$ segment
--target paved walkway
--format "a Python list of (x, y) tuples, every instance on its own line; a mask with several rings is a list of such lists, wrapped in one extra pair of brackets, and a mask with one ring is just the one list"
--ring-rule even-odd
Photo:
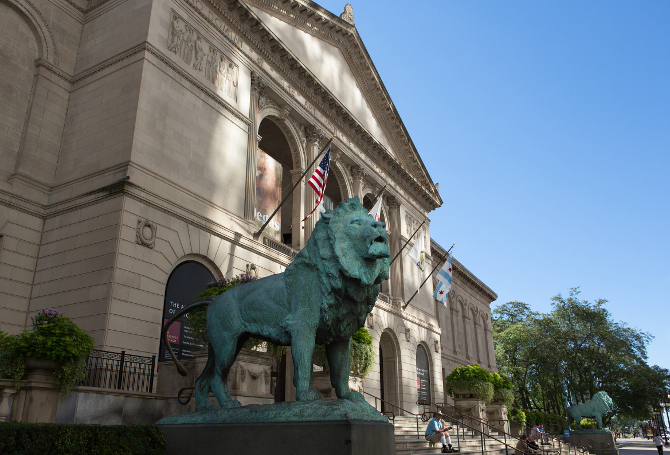
[[(634, 438), (632, 439), (617, 439), (616, 442), (620, 455), (653, 455), (657, 454), (657, 450), (655, 444), (651, 439), (649, 440), (638, 438)], [(664, 447), (664, 455), (670, 455), (670, 447)]]

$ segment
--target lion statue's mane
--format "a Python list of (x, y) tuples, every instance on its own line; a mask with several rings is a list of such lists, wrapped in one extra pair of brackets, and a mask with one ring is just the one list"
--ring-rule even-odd
[[(341, 203), (333, 210), (326, 211), (317, 223), (307, 243), (284, 272), (235, 286), (221, 295), (201, 300), (175, 315), (162, 330), (164, 339), (170, 323), (194, 307), (207, 305), (207, 330), (209, 341), (209, 353), (207, 363), (196, 384), (196, 410), (208, 408), (209, 392), (213, 392), (222, 408), (240, 406), (239, 402), (232, 400), (227, 387), (227, 376), (237, 354), (250, 335), (279, 345), (290, 346), (294, 365), (294, 381), (297, 401), (319, 400), (320, 396), (312, 387), (312, 364), (315, 342), (325, 345), (332, 385), (338, 397), (364, 401), (362, 395), (349, 390), (349, 354), (351, 337), (364, 323), (366, 316), (374, 307), (382, 282), (389, 277), (390, 257), (385, 223), (374, 220), (356, 197)], [(179, 372), (185, 375), (185, 370), (175, 358)]]
[(594, 418), (597, 423), (598, 429), (602, 429), (602, 417), (613, 410), (613, 402), (606, 392), (602, 391), (596, 392), (588, 403), (581, 404), (573, 406), (567, 408), (568, 419), (567, 423), (568, 429), (573, 422), (576, 422), (577, 429), (582, 429), (580, 423), (583, 417), (587, 417)]

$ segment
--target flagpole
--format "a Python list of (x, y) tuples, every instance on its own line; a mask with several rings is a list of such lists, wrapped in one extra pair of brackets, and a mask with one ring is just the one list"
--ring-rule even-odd
[(390, 264), (392, 264), (395, 260), (402, 252), (409, 242), (419, 230), (425, 223), (427, 219), (427, 217), (417, 228), (411, 236), (410, 236), (402, 247), (394, 257), (391, 262)]
[(301, 176), (294, 185), (290, 192), (286, 195), (279, 205), (275, 210), (268, 218), (259, 230), (253, 234), (253, 237), (256, 241), (260, 236), (260, 235), (274, 216), (291, 195), (301, 182), (304, 177), (311, 169), (311, 168), (321, 155), (326, 150), (333, 140), (335, 136), (333, 135), (312, 162), (305, 170)]
[(384, 186), (375, 197), (373, 206), (373, 208), (376, 203), (378, 199), (381, 195), (388, 185), (389, 184), (385, 184)]
[[(417, 294), (423, 285), (427, 282), (429, 278), (431, 278), (433, 273), (441, 263), (437, 262), (433, 269), (432, 269), (430, 273), (411, 297), (402, 308), (403, 310), (408, 306), (411, 301)], [(449, 254), (450, 252), (453, 248), (455, 244), (452, 244), (452, 246), (447, 252), (447, 259), (448, 261)]]

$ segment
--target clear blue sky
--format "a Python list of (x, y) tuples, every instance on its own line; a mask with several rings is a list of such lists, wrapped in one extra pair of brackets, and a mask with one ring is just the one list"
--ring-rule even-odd
[[(500, 296), (496, 304), (519, 299), (539, 311), (550, 311), (551, 297), (578, 285), (585, 300), (606, 299), (613, 317), (656, 337), (648, 348), (649, 363), (670, 368), (670, 320), (668, 306), (670, 287), (670, 177), (670, 1), (645, 1), (413, 1), (366, 0), (352, 3), (356, 26), (433, 180), (439, 183), (444, 205), (430, 214), (432, 237), (445, 247), (455, 243), (454, 255)], [(345, 6), (343, 1), (322, 0), (317, 3), (339, 16)]]

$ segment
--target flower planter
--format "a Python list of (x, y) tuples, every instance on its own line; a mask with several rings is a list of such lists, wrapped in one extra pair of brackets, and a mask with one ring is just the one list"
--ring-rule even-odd
[(486, 405), (486, 413), (489, 423), (491, 427), (499, 431), (508, 433), (510, 432), (508, 416), (507, 405), (501, 401), (494, 401), (491, 403)]
[(469, 391), (461, 390), (454, 390), (454, 406), (457, 411), (457, 415), (463, 419), (464, 423), (473, 427), (474, 428), (481, 428), (481, 421), (486, 421), (486, 402)]
[(31, 357), (25, 357), (25, 364), (26, 370), (21, 388), (13, 403), (12, 410), (12, 418), (24, 422), (51, 423), (55, 422), (59, 393), (59, 389), (55, 382), (54, 371), (58, 368), (59, 363), (50, 359), (46, 359)]

